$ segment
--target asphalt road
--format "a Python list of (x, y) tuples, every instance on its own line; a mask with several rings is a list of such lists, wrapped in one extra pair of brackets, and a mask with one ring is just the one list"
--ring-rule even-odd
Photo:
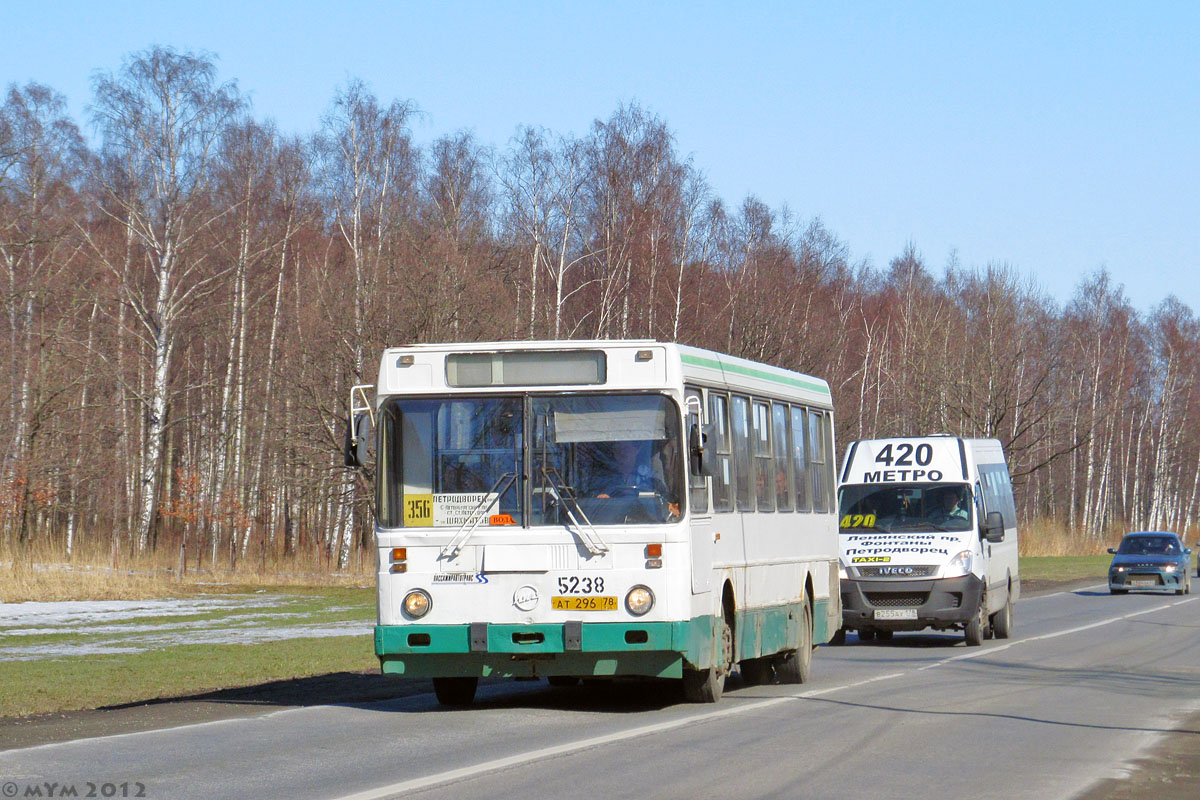
[(428, 693), (380, 701), (286, 709), (272, 713), (0, 752), (0, 794), (7, 797), (72, 787), (81, 796), (129, 797), (168, 798), (379, 798), (415, 795), (425, 798), (740, 798), (1068, 798), (1124, 771), (1200, 704), (1200, 596), (1138, 595), (1111, 598), (1101, 586), (1021, 600), (1013, 638), (967, 649), (960, 634), (899, 634), (888, 643), (859, 643), (852, 634), (844, 647), (821, 647), (809, 685), (742, 687), (735, 676), (720, 704), (704, 706), (680, 703), (672, 683), (625, 683), (606, 687), (552, 688), (541, 682), (483, 685), (474, 708), (444, 711)]

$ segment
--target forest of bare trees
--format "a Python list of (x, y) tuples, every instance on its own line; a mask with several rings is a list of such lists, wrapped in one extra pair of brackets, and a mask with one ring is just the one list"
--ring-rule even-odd
[(23, 553), (34, 543), (60, 554), (184, 553), (191, 565), (315, 553), (337, 568), (371, 547), (366, 488), (341, 464), (340, 437), (349, 385), (371, 381), (381, 347), (403, 343), (533, 338), (653, 338), (697, 345), (820, 375), (833, 385), (839, 439), (930, 431), (1001, 438), (1008, 452), (1024, 519), (1050, 518), (1097, 537), (1115, 527), (1187, 529), (1199, 525), (1200, 476), (1200, 327), (1191, 310), (1172, 297), (1142, 314), (1103, 270), (1090, 277), (1061, 305), (1008, 265), (931, 270), (912, 245), (883, 268), (849, 263), (848, 246), (820, 223), (748, 197), (732, 206), (713, 194), (698, 165), (680, 154), (665, 122), (637, 105), (621, 106), (577, 138), (529, 126), (495, 147), (458, 132), (419, 147), (412, 134), (415, 102), (382, 100), (356, 80), (335, 91), (315, 137), (300, 139), (255, 118), (248, 103), (206, 57), (156, 47), (97, 77), (86, 121), (72, 120), (56, 90), (35, 83), (9, 87), (0, 104), (0, 262), (4, 270), (3, 412), (8, 426), (0, 454), (0, 552)]

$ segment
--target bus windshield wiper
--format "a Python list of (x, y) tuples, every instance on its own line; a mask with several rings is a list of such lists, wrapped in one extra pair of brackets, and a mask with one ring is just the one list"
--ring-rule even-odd
[[(566, 490), (565, 483), (554, 467), (549, 465), (543, 465), (542, 472), (547, 481), (553, 495), (563, 507), (577, 534), (592, 555), (599, 556), (609, 551), (610, 547), (600, 536), (578, 503), (573, 493)], [(578, 514), (578, 519), (572, 511), (572, 505)]]
[[(504, 494), (515, 479), (516, 472), (506, 472), (495, 482), (491, 488), (469, 514), (463, 524), (452, 538), (441, 551), (441, 556), (448, 559), (456, 557), (466, 542), (474, 533), (481, 523), (485, 516), (485, 511)], [(497, 495), (494, 501), (490, 500), (493, 494)]]

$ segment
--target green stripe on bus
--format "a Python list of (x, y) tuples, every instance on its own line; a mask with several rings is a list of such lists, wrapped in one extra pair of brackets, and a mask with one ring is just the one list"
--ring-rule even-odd
[(680, 354), (682, 362), (711, 369), (721, 370), (812, 391), (830, 398), (832, 394), (827, 387), (807, 381), (774, 374), (755, 368), (708, 359), (686, 354)]

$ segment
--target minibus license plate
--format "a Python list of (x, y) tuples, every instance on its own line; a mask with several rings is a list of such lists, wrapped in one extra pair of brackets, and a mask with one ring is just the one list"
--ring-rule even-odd
[(617, 609), (617, 598), (613, 596), (552, 596), (552, 610), (575, 611), (611, 611)]
[(917, 609), (878, 609), (874, 611), (874, 619), (879, 620), (917, 620)]
[(1144, 587), (1155, 586), (1157, 585), (1157, 581), (1153, 579), (1135, 579), (1129, 582), (1133, 586)]

